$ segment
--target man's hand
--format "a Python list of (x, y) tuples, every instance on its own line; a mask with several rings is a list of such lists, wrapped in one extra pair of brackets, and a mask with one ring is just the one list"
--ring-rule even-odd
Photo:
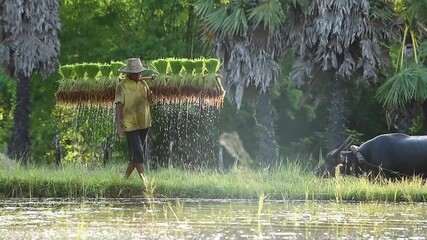
[(117, 126), (119, 127), (116, 127), (116, 131), (115, 133), (116, 137), (120, 139), (121, 138), (125, 135), (124, 134), (123, 130), (121, 126)]

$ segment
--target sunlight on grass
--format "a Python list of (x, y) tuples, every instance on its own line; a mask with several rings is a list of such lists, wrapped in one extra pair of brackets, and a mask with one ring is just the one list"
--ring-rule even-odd
[(298, 163), (287, 161), (274, 171), (262, 170), (240, 170), (223, 173), (219, 171), (205, 169), (185, 170), (174, 168), (147, 171), (147, 182), (143, 183), (137, 175), (132, 175), (128, 181), (123, 179), (124, 166), (118, 166), (112, 165), (105, 168), (91, 168), (80, 166), (69, 166), (59, 169), (47, 167), (22, 166), (11, 161), (6, 158), (0, 158), (0, 197), (92, 197), (96, 198), (111, 197), (143, 197), (148, 199), (161, 198), (182, 198), (235, 199), (257, 199), (261, 196), (267, 196), (271, 199), (286, 200), (290, 199), (311, 200), (332, 200), (338, 202), (349, 200), (368, 201), (386, 201), (390, 202), (407, 201), (411, 202), (426, 201), (427, 193), (423, 179), (415, 178), (392, 181), (384, 179), (377, 179), (373, 181), (366, 178), (360, 178), (339, 176), (335, 178), (318, 178), (311, 172), (304, 171)]

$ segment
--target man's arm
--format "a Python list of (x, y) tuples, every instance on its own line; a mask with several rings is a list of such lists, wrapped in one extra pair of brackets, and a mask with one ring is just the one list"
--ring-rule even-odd
[(115, 108), (115, 120), (116, 132), (116, 136), (119, 138), (123, 137), (123, 135), (124, 135), (122, 122), (123, 118), (122, 114), (123, 110), (123, 105), (121, 102), (117, 102)]

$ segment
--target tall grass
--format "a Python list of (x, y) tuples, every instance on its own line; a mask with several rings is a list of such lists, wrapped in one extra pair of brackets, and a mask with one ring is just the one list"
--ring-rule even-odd
[(79, 166), (70, 166), (59, 169), (47, 167), (22, 166), (4, 158), (0, 158), (0, 197), (88, 197), (92, 198), (115, 197), (133, 197), (137, 196), (151, 198), (159, 197), (172, 198), (210, 198), (233, 199), (257, 199), (261, 196), (267, 196), (271, 199), (288, 200), (330, 200), (339, 202), (348, 200), (363, 201), (381, 201), (394, 202), (405, 201), (414, 202), (427, 200), (427, 190), (423, 180), (418, 178), (395, 181), (386, 180), (373, 182), (365, 178), (345, 177), (340, 177), (328, 179), (315, 177), (311, 172), (304, 171), (299, 164), (290, 161), (273, 171), (262, 170), (232, 171), (224, 173), (218, 171), (202, 169), (196, 170), (185, 170), (173, 168), (147, 171), (148, 183), (144, 185), (135, 172), (128, 181), (123, 179), (123, 175), (126, 165), (101, 168), (90, 168)]

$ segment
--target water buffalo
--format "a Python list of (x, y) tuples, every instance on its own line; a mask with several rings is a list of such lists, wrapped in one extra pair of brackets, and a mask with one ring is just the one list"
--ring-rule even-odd
[(399, 133), (381, 134), (380, 135), (363, 143), (360, 147), (352, 145), (352, 138), (350, 137), (336, 149), (327, 154), (323, 168), (317, 169), (317, 174), (322, 174), (327, 173), (334, 177), (336, 166), (340, 166), (341, 173), (346, 174), (353, 174), (368, 173), (372, 176), (376, 176), (380, 173), (386, 177), (390, 178), (403, 177), (409, 177), (417, 175), (427, 179), (427, 136), (411, 136)]

